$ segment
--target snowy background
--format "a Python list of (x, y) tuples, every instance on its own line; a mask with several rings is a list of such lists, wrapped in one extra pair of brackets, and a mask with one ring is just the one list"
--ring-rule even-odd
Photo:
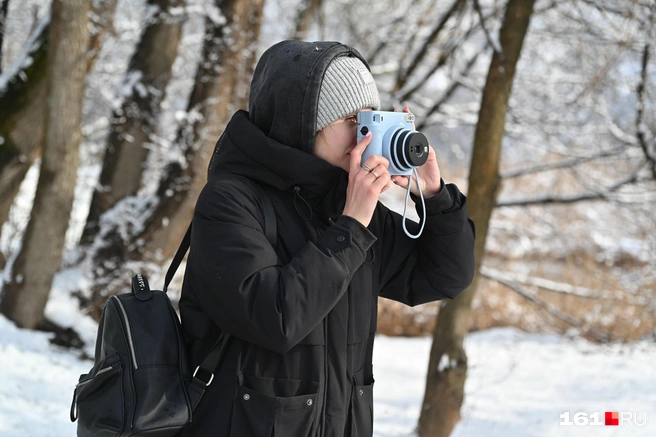
[[(580, 339), (544, 334), (529, 334), (510, 328), (499, 328), (470, 334), (464, 344), (470, 361), (462, 419), (452, 434), (456, 437), (649, 436), (656, 436), (656, 344), (653, 339), (627, 343), (593, 344)], [(52, 334), (20, 330), (0, 315), (0, 437), (59, 437), (76, 435), (68, 416), (74, 386), (80, 374), (87, 372), (93, 363), (80, 357), (80, 351), (62, 349), (49, 343)], [(492, 225), (489, 249), (494, 253), (507, 253), (509, 238), (518, 240), (509, 256), (517, 260), (532, 252), (546, 257), (571, 249), (571, 243), (596, 256), (601, 263), (627, 254), (652, 266), (651, 273), (635, 272), (636, 279), (621, 277), (622, 285), (637, 295), (655, 272), (656, 246), (653, 230), (653, 215), (635, 213), (650, 207), (642, 204), (618, 209), (614, 203), (590, 209), (581, 208), (580, 213), (563, 228), (554, 225), (562, 211), (512, 211), (497, 215)], [(89, 82), (88, 106), (85, 110), (85, 134), (76, 200), (69, 230), (65, 265), (75, 264), (75, 246), (82, 228), (91, 192), (100, 168), (102, 146), (111, 109), (120, 102), (120, 82), (135, 41), (142, 28), (143, 2), (119, 1), (113, 36), (106, 42)], [(416, 426), (423, 392), (431, 338), (394, 338), (379, 336), (374, 353), (375, 397), (375, 437), (411, 436)], [(184, 110), (202, 35), (202, 6), (198, 6), (187, 24), (164, 106), (161, 134), (163, 151), (174, 132), (176, 113)], [(80, 271), (70, 267), (57, 275), (45, 316), (64, 326), (74, 328), (86, 343), (85, 353), (92, 356), (97, 324), (78, 310), (78, 302), (69, 292), (86, 287)], [(27, 38), (34, 10), (42, 17), (48, 0), (12, 0), (5, 47), (6, 62), (18, 58)], [(7, 253), (14, 253), (29, 213), (38, 170), (36, 165), (28, 176), (8, 224), (3, 230), (0, 244)], [(647, 414), (646, 426), (560, 426), (561, 414), (569, 412), (571, 421), (577, 412), (600, 413), (601, 420), (605, 411), (636, 412), (640, 420)], [(268, 2), (267, 18), (262, 40), (271, 42), (280, 36), (277, 26), (287, 26), (282, 0)], [(524, 58), (554, 55), (541, 44), (530, 42), (543, 37), (538, 20), (530, 33)], [(453, 140), (451, 154), (464, 162), (468, 153)], [(163, 152), (150, 163), (153, 172), (165, 161)], [(518, 78), (517, 92), (534, 77), (528, 74)], [(542, 228), (517, 225), (528, 218), (542, 224)], [(529, 267), (518, 261), (512, 265), (518, 272)], [(638, 302), (638, 306), (653, 307), (653, 299)], [(446, 166), (450, 180), (460, 175)], [(552, 228), (571, 233), (555, 234)], [(551, 187), (551, 180), (546, 179), (543, 186)], [(444, 152), (444, 159), (457, 160)], [(159, 286), (162, 278), (150, 281)], [(198, 0), (188, 3), (203, 4)]]
[[(513, 328), (497, 328), (468, 335), (465, 344), (469, 359), (469, 374), (465, 388), (466, 398), (462, 410), (462, 420), (454, 430), (453, 437), (592, 437), (651, 437), (656, 435), (656, 346), (654, 342), (642, 341), (629, 344), (593, 344), (581, 339), (524, 333)], [(79, 351), (64, 350), (49, 343), (49, 334), (18, 329), (0, 315), (0, 437), (62, 437), (75, 435), (75, 426), (68, 418), (73, 389), (80, 374), (88, 372), (92, 361), (78, 359)], [(374, 350), (375, 398), (374, 437), (397, 437), (412, 436), (418, 420), (431, 338), (395, 338), (379, 336)], [(86, 352), (91, 355), (96, 326), (91, 319), (71, 310), (74, 306), (66, 290), (76, 281), (75, 271), (59, 274), (46, 312), (49, 317), (76, 328), (87, 342)], [(560, 426), (561, 414), (569, 411), (572, 422), (576, 412), (599, 413), (602, 421), (606, 411), (637, 412), (640, 424), (648, 415), (645, 426)]]

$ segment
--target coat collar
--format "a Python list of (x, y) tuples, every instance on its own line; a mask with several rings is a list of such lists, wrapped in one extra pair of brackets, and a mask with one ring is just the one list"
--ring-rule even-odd
[[(245, 176), (267, 186), (299, 195), (311, 205), (313, 212), (318, 213), (323, 220), (339, 215), (343, 210), (348, 182), (348, 173), (342, 169), (337, 167), (314, 155), (286, 145), (268, 137), (251, 122), (247, 111), (236, 111), (218, 142), (210, 167), (210, 177), (218, 173), (230, 173)], [(297, 194), (294, 189), (299, 188)]]

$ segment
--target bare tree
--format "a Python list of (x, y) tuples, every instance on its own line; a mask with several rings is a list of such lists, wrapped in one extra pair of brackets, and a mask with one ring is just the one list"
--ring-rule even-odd
[(647, 103), (646, 105), (650, 60), (652, 47), (656, 33), (656, 2), (651, 2), (649, 9), (649, 14), (644, 31), (646, 35), (644, 46), (642, 50), (640, 79), (636, 88), (637, 98), (637, 110), (635, 127), (637, 141), (644, 155), (647, 167), (654, 181), (656, 181), (656, 135), (648, 132), (649, 128), (646, 119)]
[(86, 57), (89, 36), (88, 27), (89, 1), (85, 0), (54, 0), (51, 9), (51, 21), (46, 69), (47, 84), (46, 127), (46, 140), (37, 191), (31, 217), (25, 233), (22, 247), (15, 263), (10, 281), (5, 285), (1, 305), (1, 312), (20, 326), (31, 329), (37, 327), (42, 320), (53, 278), (61, 263), (65, 236), (72, 206), (77, 175), (81, 137), (81, 120), (87, 62)]
[[(360, 2), (347, 4), (346, 22), (348, 39), (362, 51), (371, 64), (386, 105), (408, 105), (418, 117), (418, 128), (422, 129), (439, 124), (431, 116), (437, 113), (452, 100), (457, 91), (468, 86), (460, 78), (471, 76), (489, 45), (480, 43), (483, 27), (475, 18), (474, 9), (468, 1), (453, 0), (445, 4), (429, 1), (410, 2), (402, 9), (396, 4), (376, 2)], [(434, 77), (449, 76), (444, 89), (436, 90), (433, 83)], [(487, 20), (500, 14), (503, 8), (495, 3), (483, 18)], [(360, 18), (363, 14), (382, 18), (363, 22)], [(327, 7), (329, 16), (337, 10)]]
[[(495, 203), (499, 180), (499, 163), (507, 109), (516, 67), (533, 10), (535, 0), (508, 0), (499, 36), (500, 47), (494, 50), (483, 94), (474, 140), (474, 148), (470, 171), (468, 195), (468, 211), (477, 228), (477, 237), (475, 247), (475, 272), (479, 271), (483, 260), (490, 217)], [(464, 397), (464, 385), (467, 373), (467, 357), (462, 344), (467, 333), (472, 300), (479, 280), (477, 274), (471, 286), (453, 301), (444, 301), (440, 309), (434, 334), (428, 368), (426, 387), (419, 423), (419, 436), (444, 437), (449, 436), (460, 419), (460, 410)]]
[[(186, 167), (181, 168), (178, 161), (166, 167), (158, 189), (158, 196), (167, 202), (161, 202), (144, 234), (148, 243), (145, 253), (156, 253), (158, 259), (167, 259), (173, 256), (191, 219), (197, 197), (206, 182), (207, 170), (212, 151), (231, 115), (238, 109), (246, 108), (250, 81), (254, 68), (263, 10), (265, 0), (223, 0), (219, 5), (227, 20), (220, 30), (214, 26), (206, 27), (206, 36), (212, 34), (212, 42), (204, 47), (203, 55), (205, 62), (199, 69), (188, 108), (193, 116), (184, 123), (179, 132), (179, 144), (183, 144)], [(211, 59), (218, 59), (218, 63), (212, 63)], [(169, 225), (161, 226), (162, 221)]]
[[(207, 168), (212, 150), (230, 116), (236, 109), (245, 107), (249, 82), (253, 71), (264, 0), (216, 0), (216, 4), (225, 20), (206, 18), (203, 52), (188, 105), (188, 117), (182, 121), (174, 143), (181, 158), (171, 162), (165, 167), (156, 194), (147, 198), (127, 197), (113, 209), (124, 221), (110, 221), (99, 237), (105, 242), (93, 255), (91, 273), (95, 276), (90, 305), (96, 308), (124, 285), (124, 277), (135, 269), (150, 268), (148, 262), (160, 263), (173, 255), (183, 237), (192, 216), (196, 198), (206, 181)], [(125, 225), (138, 222), (138, 226)]]
[(7, 19), (8, 11), (9, 0), (2, 0), (2, 3), (0, 5), (0, 72), (1, 74), (3, 69), (2, 62), (2, 50), (6, 24), (5, 24)]
[[(42, 152), (45, 139), (45, 122), (46, 114), (44, 102), (46, 98), (46, 61), (48, 49), (50, 16), (44, 18), (35, 30), (26, 50), (25, 58), (18, 61), (22, 63), (15, 74), (9, 78), (4, 88), (0, 90), (0, 137), (3, 143), (0, 149), (0, 223), (4, 223), (7, 219), (11, 205), (27, 172)], [(94, 0), (91, 5), (90, 17), (92, 28), (88, 51), (90, 55), (87, 59), (87, 72), (91, 70), (98, 50), (107, 32), (111, 27), (117, 0)]]
[(156, 130), (160, 112), (160, 105), (165, 96), (166, 87), (170, 79), (181, 35), (183, 18), (178, 12), (183, 0), (148, 0), (150, 15), (147, 19), (148, 24), (141, 36), (131, 60), (124, 80), (125, 98), (120, 108), (116, 109), (112, 115), (107, 147), (98, 185), (94, 191), (86, 224), (82, 237), (82, 245), (90, 245), (99, 230), (99, 222), (101, 215), (113, 207), (120, 200), (128, 196), (135, 195), (140, 188), (145, 162), (149, 152), (148, 145), (153, 142), (152, 136)]
[(42, 152), (45, 135), (45, 121), (46, 111), (43, 103), (46, 99), (46, 69), (49, 33), (49, 15), (41, 24), (30, 42), (26, 55), (33, 60), (29, 63), (23, 63), (24, 68), (7, 80), (4, 89), (0, 89), (0, 137), (2, 137), (2, 145), (0, 157), (0, 223), (4, 223), (8, 216), (10, 208), (21, 183), (30, 167)]
[[(488, 263), (502, 270), (501, 263), (525, 249), (527, 258), (543, 255), (540, 265), (522, 262), (521, 267), (539, 268), (549, 263), (553, 272), (565, 273), (573, 268), (570, 262), (584, 254), (590, 261), (611, 255), (630, 262), (612, 270), (624, 280), (631, 277), (631, 290), (650, 290), (654, 277), (642, 260), (653, 246), (651, 211), (656, 195), (652, 162), (656, 133), (654, 120), (653, 13), (656, 3), (647, 1), (617, 3), (611, 0), (570, 0), (561, 2), (541, 2), (536, 5), (515, 86), (506, 119), (503, 162), (488, 247)], [(429, 134), (450, 179), (466, 174), (463, 163), (467, 162), (476, 121), (479, 96), (484, 85), (489, 47), (499, 50), (495, 26), (505, 10), (507, 0), (491, 2), (470, 1), (458, 11), (455, 0), (447, 2), (415, 1), (405, 7), (366, 0), (354, 3), (324, 4), (331, 38), (342, 35), (369, 58), (385, 107), (407, 105), (417, 114), (417, 128)], [(627, 250), (618, 245), (604, 250), (590, 237), (597, 232), (616, 242), (634, 238), (645, 242)], [(605, 328), (595, 315), (596, 334), (583, 325), (580, 332), (594, 339), (613, 338), (617, 324)], [(469, 321), (469, 328), (487, 327), (479, 310)], [(528, 324), (516, 324), (509, 309), (498, 322), (529, 328)], [(483, 304), (496, 297), (494, 286), (489, 293), (477, 293)], [(636, 226), (617, 226), (625, 217)], [(564, 213), (577, 219), (565, 222), (559, 221)], [(596, 212), (610, 219), (590, 220)], [(564, 325), (556, 321), (551, 327), (560, 330)], [(376, 19), (362, 21), (363, 12)], [(610, 272), (606, 266), (599, 265), (599, 272)], [(639, 332), (646, 332), (649, 324), (642, 324)], [(614, 272), (611, 279), (621, 280)], [(412, 62), (420, 54), (420, 63)], [(395, 84), (403, 77), (400, 88)]]
[(302, 0), (300, 4), (296, 20), (295, 27), (292, 38), (302, 40), (306, 38), (309, 29), (313, 21), (319, 13), (322, 6), (323, 0)]

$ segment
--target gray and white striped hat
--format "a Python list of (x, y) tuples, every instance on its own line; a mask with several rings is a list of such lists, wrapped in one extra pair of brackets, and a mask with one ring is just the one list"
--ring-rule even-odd
[(378, 91), (373, 77), (369, 70), (361, 60), (355, 57), (343, 56), (334, 59), (329, 65), (324, 75), (319, 95), (316, 128), (317, 133), (328, 125), (349, 114), (366, 107), (370, 107), (376, 110), (380, 107), (380, 100)]

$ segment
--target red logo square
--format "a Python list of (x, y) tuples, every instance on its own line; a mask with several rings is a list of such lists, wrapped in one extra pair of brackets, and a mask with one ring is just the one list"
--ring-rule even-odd
[(617, 412), (605, 412), (605, 425), (608, 426), (618, 426), (619, 424), (619, 413)]

